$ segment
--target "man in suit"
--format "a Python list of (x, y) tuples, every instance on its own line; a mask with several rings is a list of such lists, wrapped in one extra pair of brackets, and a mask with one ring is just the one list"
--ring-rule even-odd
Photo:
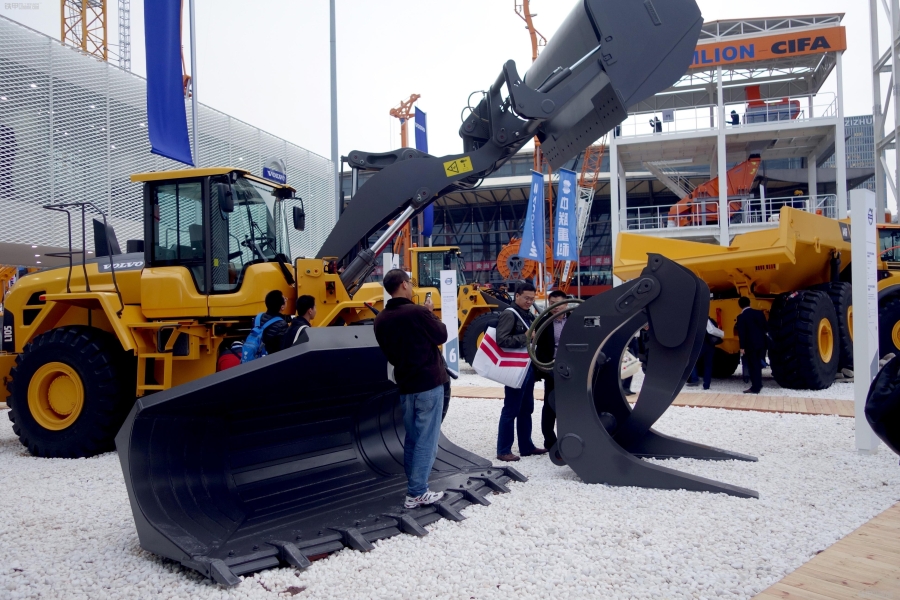
[[(555, 391), (555, 382), (553, 372), (547, 373), (535, 370), (536, 379), (544, 379), (544, 398), (541, 421), (541, 428), (544, 439), (544, 448), (549, 450), (557, 441), (555, 431), (556, 413), (551, 406), (550, 395)], [(554, 360), (561, 333), (566, 321), (566, 316), (561, 314), (569, 305), (563, 304), (553, 309), (553, 313), (561, 315), (554, 319), (553, 325), (544, 330), (535, 347), (536, 358), (544, 364)], [(566, 293), (560, 290), (552, 290), (548, 296), (548, 306), (562, 301), (567, 298)]]
[(750, 308), (750, 299), (742, 296), (737, 303), (742, 310), (737, 318), (734, 330), (739, 337), (740, 349), (741, 354), (746, 360), (750, 374), (751, 387), (743, 393), (758, 394), (762, 387), (762, 361), (766, 353), (767, 341), (766, 335), (767, 327), (767, 321), (762, 311)]

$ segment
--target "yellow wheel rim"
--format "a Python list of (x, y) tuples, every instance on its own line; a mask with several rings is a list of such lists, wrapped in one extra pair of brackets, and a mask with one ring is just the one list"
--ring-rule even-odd
[(60, 362), (50, 362), (40, 367), (32, 377), (28, 389), (28, 402), (30, 413), (38, 424), (48, 430), (59, 431), (71, 426), (79, 417), (84, 405), (84, 386), (78, 374), (69, 366)]
[(479, 348), (484, 338), (485, 334), (485, 332), (481, 332), (477, 338), (476, 349)]
[(818, 326), (818, 333), (817, 337), (819, 354), (823, 362), (828, 363), (832, 359), (834, 348), (834, 340), (833, 329), (830, 322), (827, 318), (822, 318)]
[(892, 341), (895, 348), (900, 349), (900, 320), (893, 325), (892, 331)]
[(848, 330), (851, 341), (853, 340), (853, 309), (852, 304), (848, 309), (847, 316)]

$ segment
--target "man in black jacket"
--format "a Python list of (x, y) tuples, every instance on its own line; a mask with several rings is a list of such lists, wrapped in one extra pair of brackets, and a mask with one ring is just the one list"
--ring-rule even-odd
[(374, 333), (381, 349), (394, 369), (394, 377), (399, 389), (405, 429), (404, 454), (404, 466), (408, 481), (408, 488), (404, 507), (411, 508), (432, 504), (443, 497), (443, 492), (428, 491), (428, 480), (437, 452), (444, 398), (444, 384), (449, 381), (445, 365), (438, 346), (446, 342), (448, 335), (445, 325), (433, 314), (433, 304), (429, 296), (423, 307), (412, 303), (412, 285), (408, 275), (403, 270), (393, 269), (384, 276), (382, 284), (391, 297), (384, 309), (377, 315), (374, 325)]
[(743, 393), (758, 394), (762, 388), (762, 376), (761, 372), (762, 362), (765, 356), (767, 344), (766, 334), (767, 328), (767, 321), (762, 311), (750, 308), (750, 299), (742, 296), (738, 302), (742, 312), (738, 315), (734, 330), (739, 337), (740, 351), (745, 358), (750, 372), (751, 387)]
[[(555, 390), (555, 381), (553, 373), (545, 373), (535, 369), (536, 379), (544, 379), (544, 399), (541, 420), (541, 429), (544, 439), (544, 448), (549, 450), (557, 441), (555, 430), (556, 414), (551, 405), (551, 396)], [(535, 348), (536, 359), (542, 363), (547, 363), (555, 359), (556, 352), (562, 330), (566, 322), (566, 317), (562, 315), (555, 318), (552, 325), (547, 327), (537, 341)], [(548, 306), (565, 300), (567, 296), (565, 292), (558, 290), (553, 290), (548, 296)], [(553, 310), (554, 313), (558, 314), (565, 310), (568, 305), (563, 304)]]
[(290, 325), (282, 339), (282, 349), (288, 348), (298, 341), (301, 330), (307, 328), (311, 327), (311, 321), (315, 319), (316, 313), (315, 298), (310, 295), (302, 295), (297, 298), (296, 305), (296, 311), (297, 317), (292, 320)]
[(282, 339), (289, 326), (281, 312), (286, 304), (286, 299), (280, 290), (272, 290), (265, 296), (265, 302), (267, 310), (260, 319), (260, 326), (264, 325), (271, 319), (277, 318), (279, 320), (272, 324), (263, 331), (263, 341), (267, 353), (270, 354), (282, 350)]
[[(511, 449), (514, 438), (514, 429), (518, 437), (518, 446), (522, 456), (545, 454), (548, 450), (535, 447), (531, 439), (532, 427), (531, 415), (534, 409), (534, 398), (533, 393), (535, 381), (534, 368), (529, 365), (527, 374), (522, 387), (518, 389), (505, 386), (505, 397), (498, 428), (497, 455), (498, 460), (509, 462), (519, 460), (519, 456), (513, 454)], [(498, 345), (502, 348), (524, 348), (527, 342), (526, 331), (535, 318), (530, 311), (535, 299), (536, 291), (533, 285), (527, 282), (518, 285), (513, 303), (510, 308), (501, 311), (496, 330)]]

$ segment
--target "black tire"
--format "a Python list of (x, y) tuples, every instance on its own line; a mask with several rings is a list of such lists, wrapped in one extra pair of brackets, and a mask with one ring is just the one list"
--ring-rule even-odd
[(479, 339), (486, 330), (490, 327), (496, 327), (499, 319), (499, 311), (494, 311), (478, 316), (466, 329), (463, 336), (462, 345), (462, 354), (466, 362), (471, 366), (477, 352)]
[[(768, 353), (774, 379), (782, 387), (792, 389), (824, 389), (833, 384), (840, 360), (840, 347), (836, 336), (838, 329), (837, 316), (831, 298), (823, 291), (806, 290), (781, 295), (773, 302), (769, 322), (772, 343)], [(830, 353), (824, 355), (820, 348), (820, 328), (827, 325), (831, 330)]]
[[(33, 455), (43, 457), (79, 458), (91, 456), (114, 449), (114, 437), (134, 403), (136, 372), (134, 358), (124, 352), (116, 337), (101, 330), (82, 326), (69, 326), (52, 330), (36, 337), (16, 359), (16, 365), (11, 371), (11, 381), (7, 384), (9, 415), (15, 433)], [(35, 398), (45, 398), (40, 391), (40, 381), (48, 382), (46, 399), (51, 397), (49, 391), (60, 377), (56, 369), (69, 369), (80, 381), (68, 376), (68, 382), (62, 383), (69, 390), (77, 390), (80, 385), (81, 397), (80, 412), (73, 411), (66, 415), (59, 415), (50, 408), (38, 409), (39, 415), (33, 414), (29, 401), (29, 390), (35, 375), (41, 368), (57, 375), (42, 375), (35, 383)], [(52, 424), (60, 429), (47, 428), (41, 421)]]
[[(879, 338), (879, 357), (881, 358), (892, 353), (900, 357), (900, 346), (898, 346), (900, 335), (900, 295), (893, 295), (885, 299), (879, 308), (878, 314)], [(895, 335), (895, 326), (898, 330)]]
[(734, 375), (740, 363), (740, 353), (730, 354), (716, 347), (713, 354), (713, 362), (712, 373), (713, 377), (720, 379), (727, 379)]
[(822, 291), (828, 294), (835, 308), (838, 326), (838, 343), (840, 351), (839, 369), (853, 369), (853, 360), (852, 319), (852, 284), (845, 282), (833, 282), (815, 286), (810, 289)]

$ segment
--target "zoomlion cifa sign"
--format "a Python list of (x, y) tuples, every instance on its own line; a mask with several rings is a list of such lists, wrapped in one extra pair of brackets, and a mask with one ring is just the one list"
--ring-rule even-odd
[(727, 65), (840, 51), (847, 50), (845, 27), (840, 26), (827, 28), (799, 31), (787, 31), (783, 33), (749, 38), (697, 44), (690, 69), (701, 69), (721, 65)]

